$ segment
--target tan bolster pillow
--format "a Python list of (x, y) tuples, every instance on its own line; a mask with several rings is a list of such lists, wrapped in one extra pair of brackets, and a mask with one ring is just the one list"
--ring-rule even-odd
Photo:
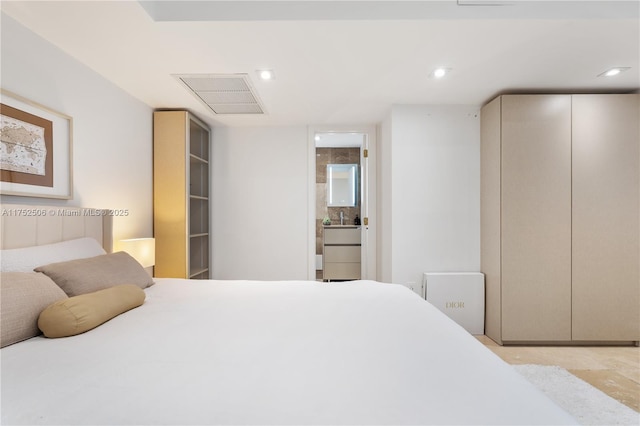
[(136, 285), (127, 284), (112, 287), (94, 292), (72, 297), (53, 303), (41, 312), (38, 321), (38, 326), (46, 337), (52, 338), (72, 336), (88, 331), (129, 310), (142, 305), (145, 299), (145, 292)]

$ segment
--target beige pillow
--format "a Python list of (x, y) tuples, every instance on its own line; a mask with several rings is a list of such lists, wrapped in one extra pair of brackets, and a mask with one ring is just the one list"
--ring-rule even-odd
[(70, 297), (88, 293), (122, 284), (133, 284), (143, 289), (154, 284), (153, 280), (145, 270), (135, 259), (125, 252), (119, 252), (83, 259), (79, 259), (36, 267), (35, 272), (42, 272), (51, 278)]
[(37, 324), (46, 337), (52, 338), (72, 336), (88, 331), (129, 310), (142, 305), (145, 299), (145, 292), (137, 286), (128, 284), (129, 285), (119, 285), (95, 292), (69, 298), (52, 304), (41, 312)]
[(51, 304), (62, 299), (68, 299), (67, 295), (48, 277), (42, 273), (2, 272), (0, 276), (0, 348), (8, 345), (22, 341), (40, 334), (37, 324), (39, 313)]

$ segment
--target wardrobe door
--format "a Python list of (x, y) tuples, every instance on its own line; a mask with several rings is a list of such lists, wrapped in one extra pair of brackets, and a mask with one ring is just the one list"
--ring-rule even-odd
[(505, 95), (502, 100), (502, 210), (502, 341), (526, 341), (535, 342), (571, 340), (571, 95)]
[(640, 340), (640, 319), (639, 184), (640, 141), (639, 120), (639, 95), (575, 95), (573, 99), (573, 266), (573, 340), (621, 341)]

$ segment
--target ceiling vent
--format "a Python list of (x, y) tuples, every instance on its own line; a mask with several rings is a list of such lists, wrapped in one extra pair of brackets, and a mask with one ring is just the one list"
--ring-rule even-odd
[(258, 97), (251, 85), (248, 74), (186, 74), (174, 76), (197, 97), (202, 102), (216, 114), (264, 114), (264, 110)]

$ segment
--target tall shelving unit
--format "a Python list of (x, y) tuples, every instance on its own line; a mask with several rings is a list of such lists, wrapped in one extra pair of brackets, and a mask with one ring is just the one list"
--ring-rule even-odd
[(210, 164), (210, 130), (202, 121), (187, 111), (156, 111), (154, 115), (154, 233), (156, 240), (156, 255), (155, 276), (200, 279), (210, 278), (210, 222), (209, 216), (210, 206), (209, 170)]

